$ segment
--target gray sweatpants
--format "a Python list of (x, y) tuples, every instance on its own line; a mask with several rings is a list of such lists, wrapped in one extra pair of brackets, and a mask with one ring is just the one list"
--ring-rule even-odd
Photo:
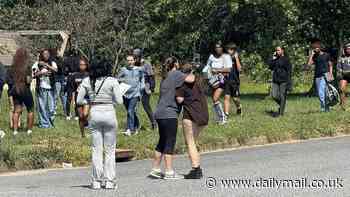
[(279, 114), (282, 115), (284, 115), (286, 105), (287, 89), (288, 83), (286, 82), (284, 83), (272, 83), (272, 96), (276, 103), (280, 106), (279, 110)]
[[(115, 182), (116, 176), (116, 166), (115, 157), (116, 141), (117, 121), (116, 116), (113, 105), (96, 105), (91, 107), (89, 125), (91, 130), (92, 138), (92, 181), (100, 181), (106, 180), (111, 182)], [(105, 153), (105, 157), (103, 162), (103, 153)]]

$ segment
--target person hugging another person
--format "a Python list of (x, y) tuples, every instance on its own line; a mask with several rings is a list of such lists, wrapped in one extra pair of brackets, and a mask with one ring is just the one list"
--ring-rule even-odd
[(130, 86), (130, 87), (127, 91), (124, 96), (124, 104), (127, 111), (127, 123), (126, 130), (123, 135), (129, 136), (138, 134), (138, 130), (140, 127), (140, 123), (139, 119), (137, 115), (137, 105), (140, 100), (140, 98), (145, 87), (145, 83), (144, 72), (141, 67), (136, 66), (136, 57), (132, 54), (127, 56), (127, 60), (128, 64), (126, 67), (122, 67), (117, 77), (120, 83), (124, 83)]
[[(180, 111), (180, 108), (176, 101), (176, 89), (181, 87), (185, 82), (190, 83), (194, 83), (196, 77), (192, 74), (185, 74), (178, 70), (179, 66), (178, 60), (174, 57), (166, 58), (164, 65), (167, 71), (167, 74), (160, 84), (160, 95), (156, 109), (154, 114), (156, 120), (158, 124), (159, 136), (159, 140), (157, 145), (155, 149), (155, 153), (153, 161), (153, 167), (149, 175), (150, 178), (178, 179), (182, 178), (174, 171), (172, 163), (173, 163), (173, 156), (175, 149), (177, 133), (178, 121), (178, 115)], [(165, 164), (165, 174), (162, 173), (161, 166), (161, 162), (164, 158)]]
[(228, 77), (233, 65), (231, 56), (225, 53), (224, 52), (224, 48), (221, 42), (216, 43), (214, 53), (210, 55), (207, 64), (203, 70), (204, 73), (206, 73), (209, 80), (209, 84), (212, 89), (213, 106), (216, 117), (217, 122), (222, 125), (227, 123), (227, 116), (224, 112), (220, 99), (221, 96), (224, 91), (225, 87), (225, 81), (227, 81)]
[(39, 61), (35, 62), (32, 68), (34, 74), (34, 78), (36, 78), (37, 86), (36, 90), (37, 96), (38, 112), (39, 128), (53, 128), (54, 126), (55, 101), (54, 96), (54, 86), (55, 82), (54, 77), (54, 73), (57, 72), (57, 64), (51, 59), (50, 55), (49, 50), (45, 49), (40, 52)]
[(275, 101), (279, 106), (279, 108), (278, 112), (273, 114), (273, 117), (283, 116), (285, 111), (286, 101), (287, 97), (287, 93), (290, 88), (291, 84), (292, 68), (292, 66), (288, 58), (285, 53), (285, 49), (282, 47), (278, 46), (276, 48), (272, 58), (268, 61), (269, 68), (271, 69), (273, 74), (272, 79), (272, 96)]
[[(189, 157), (192, 164), (192, 168), (189, 173), (184, 176), (185, 179), (199, 179), (203, 177), (203, 173), (200, 164), (200, 155), (197, 149), (197, 140), (201, 131), (202, 131), (204, 127), (208, 125), (209, 118), (208, 105), (206, 96), (203, 87), (201, 87), (203, 83), (197, 75), (194, 83), (189, 83), (185, 82), (181, 87), (176, 90), (176, 96), (177, 102), (183, 106), (183, 132), (185, 140), (188, 150)], [(181, 67), (181, 71), (185, 74), (190, 75), (193, 71), (193, 65), (189, 64), (186, 64)]]

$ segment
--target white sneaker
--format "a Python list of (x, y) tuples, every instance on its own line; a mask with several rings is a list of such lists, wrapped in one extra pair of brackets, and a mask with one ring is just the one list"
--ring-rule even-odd
[(184, 177), (179, 175), (174, 171), (170, 172), (166, 172), (164, 178), (166, 180), (174, 180), (183, 179)]
[(74, 117), (74, 120), (78, 121), (79, 119), (79, 117)]
[(17, 135), (18, 133), (19, 132), (15, 130), (13, 133), (13, 135)]
[(71, 119), (70, 115), (69, 117), (68, 115), (66, 118), (67, 121), (70, 121)]
[(101, 189), (101, 183), (96, 181), (94, 181), (93, 183), (92, 181), (91, 188), (92, 189), (96, 190)]
[(160, 169), (151, 169), (153, 170), (149, 173), (148, 177), (152, 178), (153, 179), (160, 179), (164, 177), (164, 173), (163, 175)]
[(27, 134), (30, 135), (32, 132), (32, 130), (27, 130)]
[(105, 186), (105, 190), (106, 189), (116, 190), (117, 188), (117, 184), (113, 183), (114, 182), (107, 181)]
[(129, 129), (124, 132), (122, 133), (127, 136), (131, 136), (132, 134), (130, 130)]
[(3, 130), (0, 130), (0, 139), (4, 138), (6, 134), (5, 133)]

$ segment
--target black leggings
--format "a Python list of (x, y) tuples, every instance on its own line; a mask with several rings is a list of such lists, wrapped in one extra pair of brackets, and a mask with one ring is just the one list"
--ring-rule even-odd
[(149, 119), (152, 125), (153, 127), (155, 123), (155, 121), (153, 115), (152, 109), (150, 103), (150, 95), (144, 92), (143, 93), (143, 94), (141, 98), (142, 104), (145, 112), (146, 112)]
[(176, 143), (177, 130), (178, 122), (176, 118), (172, 118), (174, 119), (158, 119), (156, 120), (158, 124), (159, 134), (159, 141), (157, 146), (156, 147), (156, 151), (157, 151), (163, 154), (174, 154), (174, 151)]

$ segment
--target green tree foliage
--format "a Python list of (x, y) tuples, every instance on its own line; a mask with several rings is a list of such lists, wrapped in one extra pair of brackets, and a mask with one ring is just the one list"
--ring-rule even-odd
[[(218, 40), (225, 42), (234, 42), (239, 45), (244, 64), (244, 72), (254, 80), (266, 80), (270, 77), (270, 73), (265, 64), (266, 59), (271, 56), (275, 46), (284, 45), (294, 65), (294, 77), (298, 79), (303, 78), (303, 65), (306, 61), (306, 52), (311, 38), (318, 37), (324, 41), (325, 47), (334, 48), (341, 48), (343, 43), (349, 38), (350, 34), (347, 30), (350, 26), (348, 22), (350, 18), (350, 2), (346, 0), (199, 0), (109, 0), (103, 1), (89, 0), (0, 0), (0, 29), (10, 30), (37, 29), (64, 29), (73, 33), (72, 42), (91, 55), (101, 54), (109, 56), (115, 60), (116, 65), (122, 64), (124, 55), (133, 47), (145, 48), (146, 54), (151, 55), (154, 60), (160, 61), (170, 55), (175, 55), (184, 60), (192, 59), (195, 53), (200, 53), (203, 64), (211, 52), (211, 46)], [(57, 40), (45, 38), (41, 40), (36, 40), (35, 43), (40, 46), (57, 45)]]

